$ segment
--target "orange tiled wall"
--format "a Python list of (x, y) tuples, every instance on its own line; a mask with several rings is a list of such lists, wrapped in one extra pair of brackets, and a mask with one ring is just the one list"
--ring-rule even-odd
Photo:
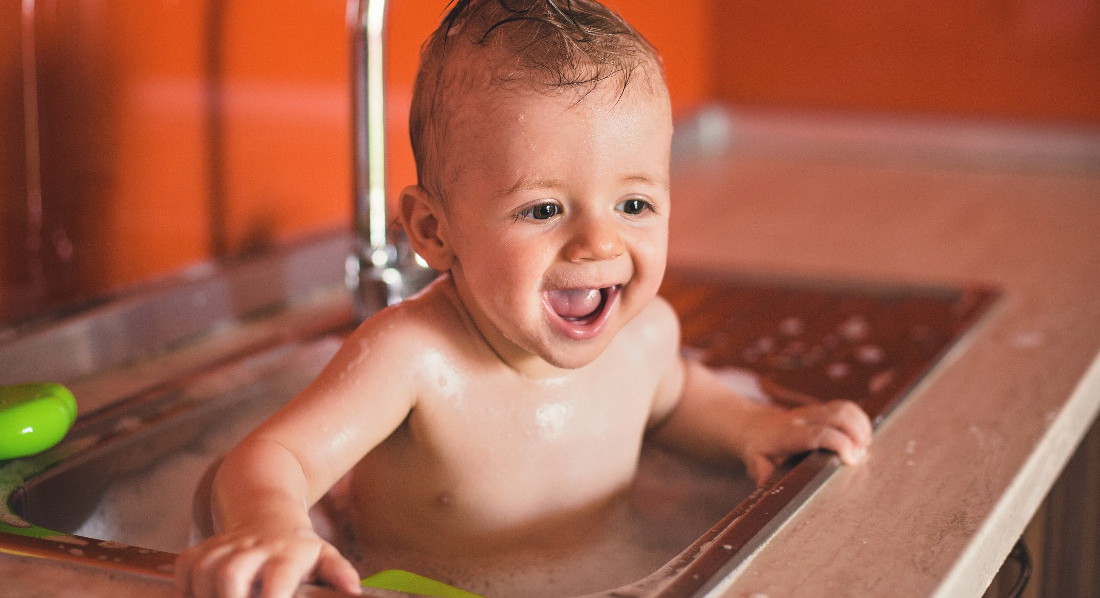
[[(240, 254), (314, 232), (348, 225), (350, 214), (350, 106), (345, 2), (338, 0), (111, 0), (39, 0), (30, 19), (11, 1), (0, 6), (0, 248), (0, 322), (11, 322), (168, 273), (202, 259)], [(419, 44), (441, 16), (447, 0), (390, 0), (390, 105), (391, 189), (414, 180), (405, 122)], [(662, 0), (619, 2), (661, 46), (670, 47), (670, 75), (680, 108), (703, 97), (703, 38), (685, 33), (702, 29), (705, 2), (682, 1), (674, 11)], [(683, 29), (658, 27), (674, 15)], [(37, 102), (27, 103), (29, 86), (37, 85)]]
[[(349, 118), (347, 50), (343, 2), (306, 0), (214, 0), (179, 2), (164, 0), (38, 0), (32, 18), (20, 13), (20, 3), (7, 2), (0, 9), (0, 67), (4, 93), (0, 113), (0, 177), (0, 256), (4, 265), (0, 285), (0, 322), (16, 320), (178, 270), (205, 258), (238, 254), (293, 237), (344, 224), (349, 214)], [(28, 103), (30, 85), (37, 85), (37, 102)]]
[[(0, 323), (14, 321), (171, 272), (207, 257), (236, 255), (318, 231), (347, 226), (350, 215), (349, 66), (343, 0), (37, 0), (32, 20), (21, 13), (21, 2), (0, 3)], [(665, 57), (675, 112), (682, 114), (704, 101), (834, 109), (940, 113), (1100, 123), (1100, 4), (1095, 0), (1018, 0), (1003, 3), (842, 0), (753, 2), (738, 0), (608, 0), (656, 44)], [(390, 0), (390, 186), (396, 189), (414, 179), (405, 123), (419, 43), (439, 19), (448, 0)]]
[(813, 3), (796, 0), (713, 0), (710, 34), (715, 72), (715, 95), (730, 102), (805, 108), (918, 113), (1100, 124), (1100, 0), (1011, 0), (997, 3), (984, 0), (821, 0)]

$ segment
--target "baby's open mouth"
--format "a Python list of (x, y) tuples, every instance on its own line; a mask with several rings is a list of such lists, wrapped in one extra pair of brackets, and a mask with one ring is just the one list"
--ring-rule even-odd
[(560, 317), (566, 320), (575, 321), (587, 319), (598, 313), (602, 308), (607, 296), (607, 289), (560, 289), (546, 292), (547, 299), (553, 311)]
[[(599, 328), (621, 289), (621, 284), (608, 287), (598, 288), (555, 289), (546, 291), (544, 295), (546, 304), (552, 312), (572, 329), (579, 333), (581, 328)], [(588, 332), (595, 333), (596, 329)]]

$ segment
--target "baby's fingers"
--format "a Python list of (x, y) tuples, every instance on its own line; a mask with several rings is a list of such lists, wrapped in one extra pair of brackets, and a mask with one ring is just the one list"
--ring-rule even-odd
[(263, 574), (262, 591), (262, 598), (289, 598), (305, 579), (308, 566), (303, 572), (303, 565), (295, 560), (287, 558), (269, 560)]
[(206, 579), (212, 579), (217, 587), (217, 593), (209, 595), (221, 598), (247, 598), (252, 595), (252, 588), (256, 583), (261, 570), (266, 560), (266, 554), (256, 550), (233, 553), (221, 561), (213, 572), (206, 575)]
[(318, 580), (346, 593), (358, 595), (362, 593), (359, 574), (351, 564), (340, 555), (338, 551), (331, 547), (325, 547), (318, 563), (316, 576)]
[(822, 449), (831, 451), (839, 455), (842, 461), (848, 464), (854, 464), (861, 459), (863, 451), (862, 447), (858, 445), (843, 431), (826, 422), (809, 422), (802, 420), (795, 420), (800, 426), (801, 433), (793, 437), (801, 442), (803, 450), (809, 450)]
[(177, 597), (186, 598), (204, 598), (208, 596), (214, 596), (216, 592), (213, 579), (204, 573), (220, 557), (227, 553), (222, 546), (220, 549), (211, 549), (204, 544), (184, 550), (177, 559), (175, 566), (175, 589)]
[(766, 484), (775, 472), (777, 468), (775, 463), (771, 459), (764, 455), (758, 455), (750, 458), (745, 464), (747, 473), (758, 488)]
[(253, 551), (245, 552), (234, 552), (231, 546), (220, 546), (212, 549), (199, 550), (191, 549), (183, 553), (177, 563), (176, 589), (179, 596), (192, 596), (196, 598), (246, 598), (250, 595), (252, 586), (258, 571), (264, 561), (263, 556)]
[(313, 545), (285, 551), (282, 556), (270, 559), (263, 573), (263, 598), (281, 598), (291, 596), (298, 586), (304, 582), (311, 581), (328, 585), (349, 594), (361, 594), (358, 573), (347, 560), (343, 558), (335, 548), (327, 544), (322, 544), (318, 547)]
[(873, 430), (870, 419), (862, 409), (852, 401), (844, 400), (833, 400), (821, 406), (827, 411), (827, 421), (848, 436), (857, 447), (864, 448), (870, 443)]

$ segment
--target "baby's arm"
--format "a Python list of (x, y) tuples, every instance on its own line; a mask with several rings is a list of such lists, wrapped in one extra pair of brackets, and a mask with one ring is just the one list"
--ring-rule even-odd
[(734, 457), (742, 461), (751, 477), (760, 485), (766, 482), (778, 466), (791, 456), (815, 449), (835, 451), (845, 463), (852, 464), (860, 460), (870, 442), (872, 429), (869, 418), (854, 402), (842, 400), (807, 404), (791, 409), (752, 401), (735, 393), (719, 378), (702, 364), (679, 356), (679, 328), (670, 307), (662, 318), (670, 332), (662, 335), (667, 369), (654, 402), (650, 437), (659, 443), (709, 461), (722, 462)]
[(336, 356), (314, 382), (227, 455), (215, 478), (212, 499), (217, 535), (183, 552), (176, 564), (177, 591), (182, 595), (236, 597), (250, 596), (254, 585), (261, 586), (264, 597), (290, 596), (300, 583), (311, 580), (326, 583), (348, 593), (359, 593), (358, 574), (348, 561), (313, 531), (307, 510), (368, 452), (395, 429), (410, 410), (414, 394), (409, 378), (394, 370), (396, 362), (383, 362), (375, 356), (402, 350), (388, 341), (368, 333), (373, 326), (365, 324), (346, 341)]
[(358, 574), (337, 550), (314, 533), (307, 513), (313, 492), (300, 461), (294, 454), (276, 441), (258, 435), (247, 439), (226, 457), (215, 478), (212, 500), (218, 534), (202, 543), (183, 552), (177, 562), (177, 589), (181, 595), (236, 597), (251, 596), (254, 584), (263, 587), (263, 596), (289, 596), (302, 581), (313, 579), (352, 593), (358, 592)]

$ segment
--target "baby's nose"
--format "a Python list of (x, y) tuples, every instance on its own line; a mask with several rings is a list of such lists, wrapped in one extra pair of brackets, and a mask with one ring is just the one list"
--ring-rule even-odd
[(566, 249), (566, 258), (574, 262), (607, 260), (616, 258), (624, 253), (623, 241), (618, 227), (613, 223), (601, 218), (590, 218), (578, 224), (576, 231)]

